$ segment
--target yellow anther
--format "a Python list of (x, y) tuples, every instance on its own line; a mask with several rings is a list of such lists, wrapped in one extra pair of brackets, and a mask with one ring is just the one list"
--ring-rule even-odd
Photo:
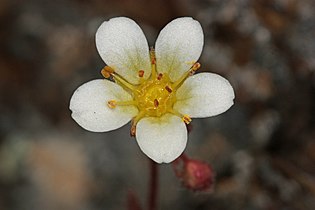
[(111, 100), (107, 102), (108, 107), (112, 109), (116, 107), (117, 103), (115, 100)]
[(114, 71), (111, 67), (107, 66), (106, 66), (101, 70), (101, 75), (102, 73), (103, 77), (108, 78), (114, 73)]
[(187, 124), (188, 124), (193, 120), (189, 117), (191, 116), (185, 115), (183, 115), (182, 120)]
[(144, 70), (139, 70), (138, 75), (141, 79), (144, 75)]
[(172, 93), (172, 91), (171, 87), (167, 86), (165, 86), (165, 89), (170, 93)]
[(154, 99), (154, 106), (157, 108), (159, 105), (159, 101), (156, 99)]

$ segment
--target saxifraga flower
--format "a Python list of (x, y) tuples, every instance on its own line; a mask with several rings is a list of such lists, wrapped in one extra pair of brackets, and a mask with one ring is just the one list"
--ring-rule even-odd
[(119, 17), (103, 22), (96, 32), (96, 46), (101, 57), (107, 65), (102, 69), (101, 73), (107, 79), (98, 79), (87, 82), (78, 88), (74, 93), (70, 102), (70, 108), (72, 112), (72, 118), (84, 129), (95, 132), (104, 132), (116, 129), (123, 126), (131, 120), (131, 135), (135, 136), (142, 151), (151, 159), (159, 163), (168, 163), (174, 160), (184, 151), (187, 141), (187, 130), (185, 124), (189, 124), (192, 118), (203, 118), (217, 115), (226, 111), (233, 105), (234, 93), (233, 88), (227, 80), (217, 74), (209, 73), (193, 74), (201, 65), (197, 62), (202, 51), (204, 40), (203, 32), (199, 22), (189, 17), (178, 18), (172, 21), (163, 28), (158, 37), (154, 48), (149, 49), (147, 41), (140, 27), (131, 19), (124, 17)]

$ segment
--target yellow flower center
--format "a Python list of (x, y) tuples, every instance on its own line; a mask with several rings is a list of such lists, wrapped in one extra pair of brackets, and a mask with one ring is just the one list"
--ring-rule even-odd
[(181, 117), (183, 121), (187, 124), (191, 123), (191, 118), (187, 115), (180, 113), (175, 110), (173, 110), (173, 106), (176, 101), (176, 90), (181, 86), (188, 76), (192, 75), (200, 67), (200, 63), (194, 63), (190, 70), (185, 73), (178, 81), (172, 82), (167, 74), (163, 74), (161, 73), (157, 74), (155, 60), (154, 50), (150, 50), (152, 72), (150, 77), (146, 80), (143, 78), (144, 74), (144, 70), (139, 70), (140, 85), (133, 85), (129, 83), (119, 75), (115, 73), (111, 67), (107, 66), (104, 67), (101, 73), (106, 78), (112, 76), (116, 83), (117, 83), (132, 94), (134, 100), (130, 101), (120, 101), (110, 100), (107, 105), (111, 108), (114, 108), (118, 105), (122, 106), (131, 105), (137, 106), (139, 111), (138, 115), (133, 118), (131, 130), (131, 135), (134, 136), (137, 122), (144, 117), (160, 117), (167, 113), (171, 113)]
[(161, 74), (156, 78), (150, 79), (146, 81), (139, 85), (133, 95), (137, 105), (140, 113), (144, 112), (146, 116), (159, 117), (166, 113), (171, 111), (174, 103), (176, 100), (175, 92), (172, 91), (171, 86), (171, 81), (166, 75), (160, 76)]

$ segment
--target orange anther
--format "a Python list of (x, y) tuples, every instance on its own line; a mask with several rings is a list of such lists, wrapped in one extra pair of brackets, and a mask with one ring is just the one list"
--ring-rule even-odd
[(195, 71), (196, 71), (200, 68), (201, 64), (197, 62), (192, 66), (192, 70)]
[(109, 73), (105, 71), (104, 70), (103, 68), (101, 72), (101, 73), (104, 78), (109, 78), (110, 77), (110, 73)]
[(165, 86), (165, 89), (170, 93), (172, 93), (172, 91), (171, 87), (167, 86)]
[(161, 74), (160, 72), (157, 77), (157, 80), (161, 80), (163, 76), (162, 72)]
[(150, 48), (150, 53), (151, 63), (152, 65), (156, 64), (156, 62), (155, 51), (153, 47)]
[(156, 59), (154, 58), (151, 59), (151, 64), (154, 64), (152, 65), (156, 64)]
[(107, 66), (106, 66), (101, 70), (101, 74), (106, 78), (109, 78), (110, 77), (113, 72), (114, 74), (114, 71), (111, 67)]
[(108, 107), (112, 109), (116, 107), (117, 104), (115, 100), (111, 100), (107, 102)]
[(191, 67), (190, 73), (190, 77), (192, 75), (200, 68), (201, 64), (197, 62)]
[(136, 133), (136, 125), (132, 125), (130, 129), (130, 135), (131, 137), (135, 137)]
[(154, 99), (154, 106), (157, 108), (159, 105), (159, 101), (156, 99)]
[(183, 115), (182, 120), (187, 124), (188, 124), (193, 120), (187, 115)]
[(138, 75), (141, 79), (144, 75), (144, 70), (139, 70)]

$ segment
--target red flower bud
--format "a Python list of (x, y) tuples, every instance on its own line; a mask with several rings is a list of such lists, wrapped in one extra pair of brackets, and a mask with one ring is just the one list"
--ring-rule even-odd
[[(187, 158), (185, 155), (183, 155), (173, 163), (173, 167), (176, 175), (182, 182), (184, 186), (192, 190), (197, 191), (204, 191), (211, 190), (212, 187), (214, 182), (214, 173), (210, 165), (204, 162), (197, 160)], [(180, 163), (182, 160), (182, 164)]]
[(207, 164), (203, 162), (196, 160), (190, 160), (186, 162), (184, 178), (184, 183), (188, 188), (199, 191), (209, 190), (213, 183), (213, 172), (210, 166)]

